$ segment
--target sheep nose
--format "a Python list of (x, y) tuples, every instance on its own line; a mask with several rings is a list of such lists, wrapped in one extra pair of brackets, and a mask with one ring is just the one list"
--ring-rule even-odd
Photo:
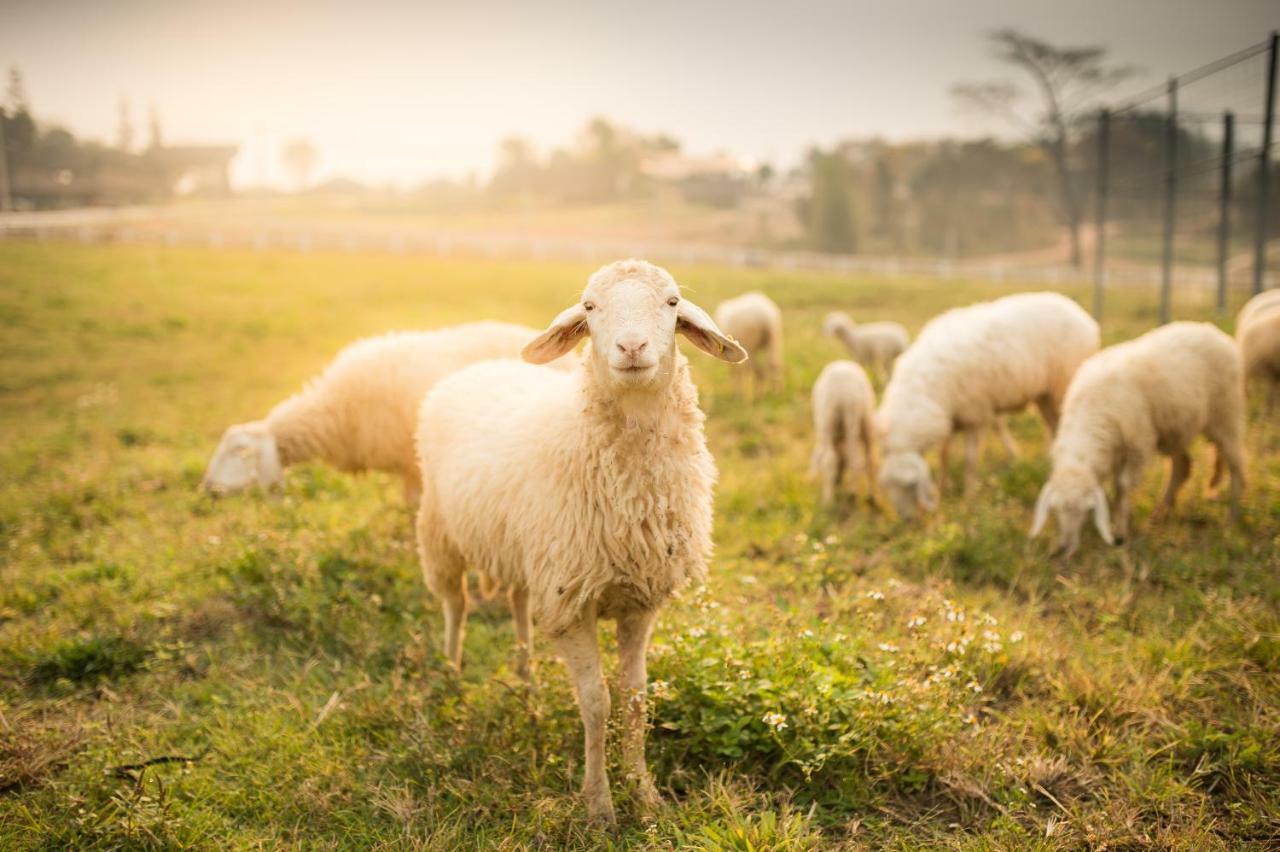
[(648, 344), (647, 340), (627, 339), (616, 342), (616, 346), (621, 353), (633, 359), (637, 358), (646, 348)]

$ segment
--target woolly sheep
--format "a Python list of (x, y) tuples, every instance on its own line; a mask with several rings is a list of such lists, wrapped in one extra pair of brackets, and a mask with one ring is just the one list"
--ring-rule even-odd
[(1243, 308), (1237, 317), (1236, 336), (1243, 360), (1243, 367), (1246, 378), (1255, 378), (1266, 382), (1268, 389), (1268, 408), (1274, 407), (1280, 395), (1280, 290), (1270, 290), (1254, 296)]
[[(754, 389), (767, 379), (775, 390), (781, 390), (784, 382), (782, 313), (776, 304), (763, 293), (752, 291), (721, 303), (715, 308), (714, 321), (723, 333), (735, 339), (749, 354)], [(739, 372), (739, 391), (750, 399), (746, 389), (746, 373)]]
[(903, 326), (895, 322), (879, 322), (855, 324), (847, 313), (836, 311), (828, 314), (824, 322), (824, 334), (840, 341), (855, 361), (882, 375), (886, 375), (896, 359), (910, 345), (910, 337)]
[(618, 620), (619, 678), (624, 701), (623, 766), (646, 806), (658, 800), (645, 763), (645, 653), (659, 606), (680, 586), (703, 580), (711, 548), (712, 487), (718, 473), (704, 439), (703, 420), (687, 361), (676, 347), (675, 334), (684, 334), (697, 349), (734, 364), (747, 358), (746, 350), (722, 332), (703, 310), (681, 297), (678, 285), (665, 270), (635, 259), (609, 264), (592, 275), (578, 303), (566, 309), (522, 351), (525, 360), (539, 365), (567, 353), (584, 337), (591, 341), (574, 372), (566, 374), (514, 361), (493, 361), (466, 368), (438, 384), (423, 401), (417, 433), (424, 487), (416, 526), (424, 579), (445, 610), (445, 651), (454, 665), (460, 665), (467, 592), (464, 574), (468, 566), (507, 587), (520, 651), (517, 666), (526, 675), (531, 614), (554, 643), (574, 682), (585, 731), (584, 795), (591, 818), (613, 822), (614, 812), (604, 761), (605, 728), (610, 706), (597, 646), (597, 619)]
[(415, 502), (420, 482), (413, 442), (418, 410), (424, 394), (441, 378), (462, 367), (484, 359), (516, 356), (537, 330), (515, 324), (484, 322), (425, 332), (397, 332), (360, 340), (344, 348), (327, 368), (298, 393), (279, 403), (264, 419), (228, 427), (209, 464), (202, 486), (218, 494), (235, 492), (254, 485), (273, 486), (283, 482), (283, 468), (318, 457), (342, 471), (382, 470), (402, 477), (409, 502)]
[(954, 429), (965, 432), (965, 494), (971, 494), (976, 486), (976, 469), (981, 431), (1003, 413), (1013, 413), (1034, 402), (1052, 433), (1056, 426), (1061, 401), (1076, 367), (1099, 348), (1099, 325), (1073, 301), (1053, 292), (1014, 295), (946, 312), (930, 321), (897, 363), (884, 393), (878, 417), (885, 440), (878, 482), (901, 518), (913, 519), (919, 505), (930, 511), (936, 507), (939, 494), (922, 453), (936, 444), (942, 444), (941, 474), (945, 481), (948, 439)]
[(874, 430), (875, 396), (870, 382), (862, 367), (852, 361), (840, 360), (829, 363), (820, 373), (812, 392), (815, 439), (815, 447), (812, 457), (811, 472), (820, 476), (823, 504), (834, 503), (836, 490), (846, 470), (855, 471), (861, 468), (865, 471), (868, 485), (867, 494), (871, 495), (875, 478), (874, 445)]
[[(1189, 476), (1191, 461), (1186, 448), (1197, 435), (1204, 434), (1218, 449), (1211, 487), (1220, 483), (1224, 465), (1231, 471), (1232, 515), (1236, 517), (1244, 481), (1243, 437), (1244, 427), (1243, 373), (1239, 352), (1231, 338), (1208, 323), (1181, 322), (1168, 325), (1094, 355), (1081, 366), (1066, 395), (1061, 426), (1052, 448), (1053, 470), (1037, 501), (1030, 535), (1039, 535), (1052, 511), (1059, 526), (1059, 550), (1069, 556), (1077, 548), (1084, 517), (1092, 511), (1097, 531), (1110, 545), (1128, 534), (1131, 494), (1151, 456), (1158, 452), (1171, 456), (1171, 474), (1158, 516), (1171, 512), (1179, 490)], [(1112, 477), (1116, 488), (1114, 537), (1103, 482)]]

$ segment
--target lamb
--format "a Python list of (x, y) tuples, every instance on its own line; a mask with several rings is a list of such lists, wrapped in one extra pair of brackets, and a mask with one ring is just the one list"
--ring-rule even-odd
[(976, 469), (981, 431), (1003, 413), (1015, 412), (1034, 402), (1052, 433), (1056, 427), (1061, 400), (1078, 365), (1099, 348), (1100, 335), (1097, 323), (1076, 303), (1057, 293), (1043, 292), (1014, 295), (949, 311), (931, 320), (899, 360), (884, 393), (878, 417), (885, 447), (878, 482), (901, 518), (914, 519), (918, 508), (935, 509), (939, 496), (922, 453), (934, 445), (942, 443), (941, 470), (946, 479), (948, 439), (954, 429), (965, 432), (965, 494), (972, 494), (976, 486)]
[[(714, 322), (727, 335), (735, 339), (749, 353), (752, 376), (752, 391), (767, 379), (776, 391), (781, 391), (784, 385), (782, 315), (777, 305), (763, 293), (752, 291), (719, 304), (714, 311)], [(747, 391), (745, 373), (739, 372), (739, 392), (749, 400), (753, 394)]]
[[(1122, 540), (1128, 535), (1131, 494), (1151, 456), (1159, 452), (1171, 457), (1171, 475), (1157, 517), (1170, 513), (1178, 492), (1189, 476), (1191, 463), (1186, 447), (1200, 433), (1216, 446), (1217, 455), (1211, 488), (1221, 481), (1224, 466), (1230, 469), (1232, 517), (1237, 519), (1244, 482), (1244, 400), (1242, 359), (1232, 339), (1209, 323), (1180, 322), (1164, 326), (1131, 341), (1110, 347), (1083, 363), (1066, 395), (1061, 426), (1052, 447), (1053, 473), (1038, 497), (1030, 534), (1037, 537), (1052, 510), (1059, 527), (1059, 552), (1070, 556), (1078, 547), (1083, 520), (1091, 511), (1097, 531), (1109, 545)], [(1116, 492), (1114, 535), (1103, 482), (1113, 478)]]
[(1244, 306), (1238, 316), (1236, 326), (1236, 338), (1243, 360), (1243, 367), (1246, 378), (1264, 380), (1268, 385), (1267, 403), (1269, 409), (1274, 407), (1280, 397), (1280, 290), (1271, 290), (1256, 295)]
[(882, 376), (886, 375), (899, 355), (906, 350), (910, 343), (910, 338), (905, 328), (896, 322), (877, 322), (856, 324), (845, 312), (829, 312), (824, 322), (824, 334), (840, 341), (854, 360)]
[(812, 397), (816, 446), (812, 455), (811, 473), (821, 476), (822, 503), (829, 505), (834, 502), (836, 490), (846, 470), (864, 469), (867, 480), (867, 495), (871, 495), (875, 479), (874, 432), (875, 394), (863, 368), (852, 361), (839, 360), (830, 363), (821, 372), (813, 388)]
[[(704, 438), (704, 420), (686, 358), (676, 348), (675, 334), (683, 334), (697, 349), (733, 364), (747, 359), (745, 348), (722, 332), (701, 308), (681, 297), (678, 285), (664, 269), (633, 259), (607, 265), (591, 276), (581, 298), (522, 350), (526, 362), (492, 361), (465, 368), (438, 384), (422, 401), (417, 437), (423, 487), (416, 527), (425, 584), (443, 604), (446, 654), (455, 666), (461, 666), (468, 566), (507, 587), (519, 649), (518, 670), (527, 677), (531, 614), (565, 660), (575, 687), (585, 732), (584, 795), (591, 818), (613, 823), (614, 811), (604, 760), (605, 729), (611, 703), (603, 681), (597, 638), (597, 619), (617, 619), (620, 689), (624, 698), (623, 765), (645, 806), (658, 801), (644, 758), (646, 649), (660, 605), (681, 586), (704, 579), (711, 547), (712, 489), (718, 473)], [(583, 338), (591, 340), (572, 374), (535, 367), (566, 354)]]
[(342, 471), (382, 470), (401, 477), (408, 502), (415, 503), (421, 482), (413, 443), (418, 409), (425, 392), (446, 375), (468, 364), (493, 357), (514, 357), (537, 330), (509, 323), (483, 322), (426, 332), (397, 332), (358, 341), (344, 348), (330, 365), (301, 391), (276, 405), (264, 419), (228, 427), (212, 458), (201, 485), (217, 495), (239, 491), (254, 485), (268, 487), (283, 483), (283, 468), (318, 457)]

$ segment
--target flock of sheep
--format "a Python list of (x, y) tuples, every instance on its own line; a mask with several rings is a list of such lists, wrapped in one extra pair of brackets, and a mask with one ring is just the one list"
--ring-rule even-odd
[[(677, 334), (707, 355), (734, 364), (751, 358), (754, 383), (782, 387), (782, 313), (765, 295), (753, 292), (721, 304), (713, 318), (686, 298), (665, 269), (630, 259), (607, 265), (592, 275), (580, 298), (542, 331), (493, 321), (368, 339), (349, 346), (306, 389), (277, 405), (264, 419), (228, 428), (208, 467), (203, 485), (217, 494), (280, 483), (286, 466), (317, 458), (345, 471), (384, 470), (402, 477), (407, 498), (417, 505), (416, 531), (424, 579), (444, 610), (446, 655), (461, 667), (470, 568), (478, 574), (483, 595), (506, 588), (519, 648), (517, 668), (527, 678), (532, 621), (552, 640), (573, 682), (585, 731), (584, 797), (590, 817), (612, 823), (615, 814), (603, 754), (611, 700), (602, 676), (596, 621), (617, 620), (624, 773), (641, 804), (653, 804), (658, 795), (645, 761), (646, 650), (658, 610), (675, 589), (704, 578), (712, 544), (712, 489), (717, 475), (688, 363), (676, 345)], [(981, 433), (993, 427), (1016, 453), (1002, 417), (1035, 403), (1053, 434), (1053, 472), (1035, 505), (1033, 536), (1055, 515), (1064, 551), (1074, 551), (1086, 515), (1110, 544), (1127, 534), (1130, 492), (1154, 452), (1172, 457), (1172, 473), (1163, 508), (1168, 511), (1190, 468), (1187, 444), (1203, 433), (1219, 451), (1214, 483), (1229, 469), (1235, 511), (1243, 484), (1244, 372), (1280, 382), (1280, 294), (1272, 291), (1249, 302), (1237, 322), (1238, 343), (1208, 324), (1177, 323), (1101, 351), (1098, 326), (1075, 302), (1053, 293), (1021, 294), (946, 312), (928, 323), (914, 341), (895, 323), (856, 325), (843, 313), (829, 316), (824, 328), (867, 368), (889, 379), (878, 410), (872, 383), (858, 362), (828, 364), (813, 387), (815, 442), (813, 465), (825, 501), (833, 501), (844, 472), (863, 468), (903, 519), (936, 507), (945, 474), (936, 486), (923, 453), (940, 446), (943, 473), (952, 433), (965, 433), (965, 490), (973, 491)], [(1116, 485), (1114, 524), (1103, 487), (1110, 478)]]

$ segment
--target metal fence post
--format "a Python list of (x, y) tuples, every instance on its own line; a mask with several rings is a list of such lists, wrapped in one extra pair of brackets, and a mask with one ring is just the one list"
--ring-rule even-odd
[(1102, 317), (1105, 281), (1105, 248), (1109, 163), (1110, 110), (1104, 108), (1099, 112), (1097, 132), (1098, 137), (1095, 212), (1095, 252), (1094, 275), (1093, 313), (1095, 319), (1100, 322)]
[(1221, 157), (1220, 215), (1218, 241), (1217, 299), (1216, 306), (1219, 314), (1226, 312), (1228, 280), (1228, 262), (1230, 247), (1230, 210), (1232, 190), (1232, 161), (1234, 145), (1234, 114), (1228, 110), (1223, 116), (1223, 133)]
[(1165, 180), (1166, 190), (1164, 212), (1164, 223), (1159, 320), (1162, 325), (1171, 320), (1171, 295), (1177, 183), (1177, 77), (1168, 81), (1168, 112), (1165, 148)]
[(1255, 239), (1255, 251), (1252, 292), (1256, 294), (1262, 291), (1265, 277), (1270, 179), (1270, 148), (1272, 144), (1276, 94), (1278, 33), (1273, 31), (1269, 43), (1265, 94), (1263, 136), (1258, 162), (1259, 179), (1258, 206)]

